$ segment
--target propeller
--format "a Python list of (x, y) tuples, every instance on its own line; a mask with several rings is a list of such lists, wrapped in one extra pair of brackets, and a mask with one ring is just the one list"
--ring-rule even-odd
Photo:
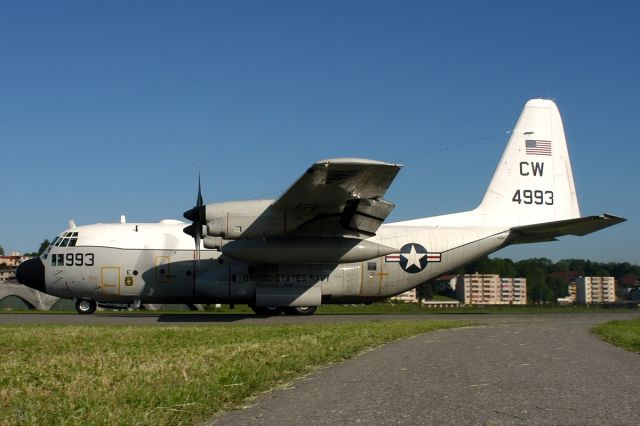
[(198, 190), (196, 206), (184, 213), (185, 218), (193, 222), (192, 224), (184, 228), (183, 232), (193, 237), (195, 242), (196, 257), (199, 263), (200, 257), (200, 253), (201, 241), (204, 236), (203, 230), (205, 218), (205, 210), (206, 208), (203, 203), (201, 188), (201, 184), (200, 173), (198, 176)]

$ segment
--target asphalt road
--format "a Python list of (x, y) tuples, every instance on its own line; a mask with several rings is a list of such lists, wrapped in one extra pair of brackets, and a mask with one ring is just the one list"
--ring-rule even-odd
[(640, 356), (602, 342), (588, 331), (595, 324), (616, 318), (631, 319), (638, 314), (558, 315), (543, 316), (523, 315), (506, 316), (488, 315), (478, 327), (438, 331), (388, 345), (362, 354), (354, 359), (325, 368), (284, 388), (265, 394), (243, 409), (230, 412), (212, 421), (214, 425), (303, 425), (314, 424), (349, 425), (356, 424), (379, 425), (399, 424), (414, 425), (640, 425)]
[(351, 360), (324, 368), (283, 388), (272, 391), (251, 402), (247, 407), (227, 413), (211, 421), (215, 425), (282, 425), (335, 424), (478, 425), (640, 425), (640, 356), (605, 343), (588, 332), (593, 325), (615, 319), (630, 319), (640, 316), (636, 311), (591, 314), (369, 315), (316, 315), (309, 317), (280, 317), (262, 318), (251, 315), (165, 315), (108, 314), (87, 316), (60, 314), (0, 314), (0, 324), (19, 323), (164, 325), (223, 324), (270, 324), (427, 319), (459, 319), (477, 322), (477, 327), (437, 331), (387, 345), (364, 353)]

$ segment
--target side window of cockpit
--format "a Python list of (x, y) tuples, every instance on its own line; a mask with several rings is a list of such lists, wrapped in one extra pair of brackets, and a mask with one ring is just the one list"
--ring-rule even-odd
[(54, 254), (52, 255), (51, 256), (51, 265), (54, 266), (64, 266), (64, 255), (60, 254)]

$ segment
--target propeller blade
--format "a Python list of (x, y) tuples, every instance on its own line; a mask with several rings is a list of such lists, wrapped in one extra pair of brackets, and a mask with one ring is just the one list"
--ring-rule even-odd
[(202, 207), (203, 203), (201, 188), (201, 182), (200, 173), (199, 171), (198, 180), (198, 190), (197, 201), (196, 205), (198, 208)]
[(203, 232), (203, 227), (205, 219), (205, 208), (203, 201), (201, 187), (201, 178), (199, 172), (198, 177), (198, 191), (197, 195), (196, 206), (188, 210), (183, 214), (186, 219), (192, 222), (192, 224), (184, 228), (183, 231), (194, 238), (196, 258), (199, 264), (200, 258), (200, 249), (202, 238), (204, 237)]
[(196, 254), (198, 265), (200, 260), (200, 250), (204, 219), (202, 191), (201, 190), (201, 176), (199, 170), (198, 177), (198, 192), (196, 206), (198, 219), (196, 223), (195, 222), (197, 232), (196, 233), (195, 243), (196, 245)]

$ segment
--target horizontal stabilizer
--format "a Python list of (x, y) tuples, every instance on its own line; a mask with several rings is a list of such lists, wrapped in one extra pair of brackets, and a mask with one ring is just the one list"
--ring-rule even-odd
[(617, 224), (626, 221), (626, 219), (607, 214), (600, 216), (592, 216), (523, 226), (512, 228), (509, 240), (509, 244), (517, 244), (554, 241), (558, 237), (568, 235), (583, 236), (591, 233)]

